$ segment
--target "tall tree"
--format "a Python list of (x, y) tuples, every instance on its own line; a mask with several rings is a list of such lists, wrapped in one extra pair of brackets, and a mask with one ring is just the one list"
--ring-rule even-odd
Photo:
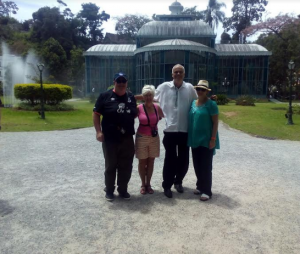
[(0, 16), (10, 16), (11, 12), (12, 14), (16, 14), (19, 9), (16, 4), (12, 1), (4, 1), (0, 0)]
[(100, 6), (99, 8), (96, 4), (90, 3), (85, 3), (87, 4), (82, 4), (82, 10), (78, 13), (77, 17), (81, 19), (82, 21), (81, 27), (80, 30), (85, 36), (89, 37), (93, 44), (100, 43), (103, 38), (103, 33), (101, 27), (104, 21), (107, 21), (110, 17), (111, 16), (103, 11), (99, 14)]
[(46, 66), (50, 73), (50, 75), (53, 75), (55, 79), (61, 81), (66, 80), (63, 78), (68, 76), (66, 75), (67, 65), (67, 58), (66, 53), (63, 48), (58, 41), (53, 38), (50, 38), (44, 43), (40, 53), (43, 58), (45, 62)]
[(207, 9), (205, 12), (206, 16), (205, 20), (210, 26), (210, 27), (214, 29), (218, 27), (218, 25), (220, 22), (222, 23), (225, 17), (225, 14), (222, 10), (221, 12), (221, 8), (225, 7), (226, 9), (226, 4), (222, 2), (223, 3), (220, 3), (216, 0), (209, 0), (208, 7), (207, 5)]
[[(295, 72), (299, 74), (300, 68), (300, 43), (299, 45), (300, 37), (300, 24), (299, 20), (296, 20), (288, 25), (286, 21), (285, 24), (280, 30), (270, 31), (270, 29), (267, 33), (260, 35), (256, 43), (257, 43), (265, 47), (272, 52), (270, 59), (269, 87), (276, 86), (280, 91), (284, 92), (287, 85), (287, 77), (289, 76), (288, 63), (291, 59), (295, 62)], [(275, 28), (275, 24), (270, 24), (267, 26)], [(274, 19), (275, 23), (279, 21)], [(294, 17), (290, 17), (291, 21)]]
[[(246, 28), (250, 26), (252, 21), (256, 21), (257, 22), (261, 20), (262, 14), (265, 10), (265, 6), (267, 6), (268, 2), (267, 0), (233, 0), (232, 15), (230, 18), (225, 18), (223, 25), (223, 26), (228, 32), (231, 28), (234, 31), (233, 36), (233, 40), (239, 40), (239, 36), (241, 32), (242, 31)], [(246, 42), (246, 35), (243, 40), (243, 42)]]
[(184, 8), (184, 11), (183, 9), (182, 14), (193, 15), (194, 15), (196, 20), (205, 20), (206, 14), (205, 16), (205, 11), (199, 11), (197, 10), (197, 6), (193, 6), (195, 7)]
[(113, 18), (118, 21), (117, 22), (115, 28), (116, 31), (118, 35), (121, 35), (130, 40), (134, 39), (134, 38), (141, 27), (145, 24), (151, 21), (147, 16), (143, 15), (138, 15), (124, 14), (126, 15), (121, 17), (117, 17)]

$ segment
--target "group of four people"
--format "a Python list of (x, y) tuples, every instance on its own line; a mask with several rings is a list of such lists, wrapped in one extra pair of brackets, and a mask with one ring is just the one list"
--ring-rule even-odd
[[(207, 96), (210, 89), (207, 81), (201, 79), (195, 87), (189, 83), (184, 82), (185, 70), (182, 65), (176, 64), (172, 70), (173, 81), (163, 83), (156, 88), (151, 85), (145, 85), (142, 91), (142, 95), (134, 95), (127, 90), (128, 77), (123, 73), (117, 73), (114, 78), (114, 89), (105, 92), (100, 94), (93, 110), (93, 119), (96, 132), (96, 139), (102, 143), (103, 152), (105, 160), (105, 198), (110, 201), (114, 200), (115, 181), (117, 175), (117, 190), (122, 198), (129, 199), (130, 195), (127, 190), (132, 171), (134, 153), (139, 160), (139, 172), (142, 184), (140, 194), (151, 194), (155, 191), (151, 188), (151, 179), (153, 171), (155, 158), (159, 157), (160, 143), (157, 126), (159, 120), (164, 117), (166, 121), (166, 126), (164, 130), (163, 144), (165, 149), (165, 156), (163, 170), (163, 187), (165, 196), (172, 198), (172, 185), (180, 193), (184, 192), (182, 182), (188, 170), (189, 164), (189, 147), (192, 148), (193, 160), (197, 181), (194, 193), (200, 195), (200, 200), (205, 201), (209, 200), (212, 195), (211, 189), (212, 183), (212, 162), (215, 149), (219, 149), (218, 126), (218, 108), (216, 103)], [(134, 120), (137, 116), (140, 122), (136, 135), (135, 145), (133, 139), (134, 131)], [(137, 106), (136, 100), (144, 100), (144, 103)], [(159, 105), (152, 102), (158, 101)]]

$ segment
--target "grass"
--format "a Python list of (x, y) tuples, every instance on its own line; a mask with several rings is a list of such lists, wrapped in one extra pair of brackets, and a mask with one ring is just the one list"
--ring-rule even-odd
[(295, 140), (300, 141), (300, 114), (293, 114), (293, 119), (294, 125), (287, 125), (287, 119), (285, 118), (285, 114), (287, 109), (287, 105), (278, 104), (270, 103), (256, 103), (255, 106), (237, 106), (232, 103), (227, 104), (229, 105), (219, 106), (220, 114), (220, 119), (231, 127), (242, 131), (251, 134), (271, 138), (290, 140)]
[(1, 119), (2, 131), (7, 132), (32, 131), (45, 131), (58, 130), (75, 129), (80, 128), (89, 127), (93, 126), (92, 117), (92, 110), (94, 105), (86, 101), (76, 101), (72, 102), (67, 102), (67, 104), (73, 105), (76, 110), (72, 111), (51, 112), (45, 111), (46, 120), (42, 120), (38, 114), (38, 112), (23, 111), (19, 110), (14, 110), (10, 108), (1, 108), (2, 112)]
[[(296, 140), (300, 141), (300, 114), (293, 114), (294, 125), (290, 126), (286, 124), (287, 120), (284, 115), (286, 114), (287, 105), (283, 104), (277, 104), (264, 102), (262, 103), (256, 103), (256, 106), (237, 106), (233, 103), (219, 107), (220, 113), (220, 119), (231, 127), (250, 134), (271, 138), (291, 140)], [(7, 132), (30, 131), (46, 131), (84, 128), (84, 127), (93, 127), (92, 116), (92, 108), (95, 105), (87, 101), (74, 101), (66, 103), (74, 106), (76, 110), (74, 111), (60, 112), (45, 112), (46, 117), (45, 121), (41, 119), (37, 112), (22, 111), (14, 110), (7, 108), (1, 108), (2, 112), (1, 125), (2, 123), (2, 131)]]

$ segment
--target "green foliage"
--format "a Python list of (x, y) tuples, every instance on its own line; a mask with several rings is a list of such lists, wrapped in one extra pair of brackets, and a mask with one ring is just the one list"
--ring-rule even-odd
[(82, 6), (82, 10), (78, 13), (77, 17), (81, 20), (80, 32), (81, 32), (86, 36), (91, 39), (92, 42), (96, 43), (102, 40), (103, 38), (103, 33), (101, 27), (104, 21), (107, 21), (110, 17), (111, 16), (103, 11), (99, 14), (100, 6), (99, 8), (96, 4), (90, 3), (83, 3)]
[(218, 94), (217, 97), (217, 101), (216, 101), (218, 105), (224, 105), (228, 104), (229, 100), (227, 97), (227, 95), (223, 94)]
[(206, 11), (204, 12), (206, 16), (205, 18), (205, 22), (208, 23), (211, 28), (217, 28), (220, 21), (222, 23), (225, 17), (225, 14), (222, 10), (221, 12), (221, 8), (226, 7), (226, 4), (224, 3), (220, 3), (216, 0), (209, 0), (209, 2)]
[[(250, 26), (253, 21), (257, 22), (261, 20), (262, 15), (265, 10), (265, 6), (267, 6), (268, 2), (267, 0), (234, 0), (233, 2), (233, 6), (231, 10), (232, 12), (232, 16), (224, 19), (223, 27), (228, 31), (232, 29), (233, 30), (234, 30), (233, 38), (232, 39), (237, 41), (239, 40), (239, 36), (240, 32), (249, 26)], [(243, 41), (246, 42), (246, 36)]]
[[(44, 110), (47, 111), (69, 111), (74, 110), (74, 106), (68, 104), (60, 103), (61, 104), (51, 105), (47, 105), (49, 104), (44, 105)], [(17, 109), (21, 110), (32, 111), (40, 111), (41, 109), (41, 104), (33, 105), (32, 105), (28, 103), (20, 103), (17, 108)]]
[(53, 38), (49, 38), (43, 45), (43, 47), (41, 51), (41, 54), (45, 61), (47, 67), (52, 75), (58, 80), (62, 80), (64, 75), (65, 76), (66, 76), (66, 72), (67, 58), (66, 53), (63, 48), (59, 43), (58, 41)]
[(256, 100), (253, 96), (249, 95), (243, 95), (239, 97), (236, 100), (236, 105), (249, 106), (255, 106), (255, 102)]
[[(44, 93), (45, 103), (51, 105), (56, 105), (60, 103), (65, 100), (71, 99), (72, 97), (72, 89), (70, 86), (57, 84), (46, 84), (42, 87), (44, 88)], [(39, 84), (18, 84), (14, 86), (15, 97), (20, 100), (30, 102), (32, 106), (33, 105), (40, 103), (41, 99), (41, 89)]]
[(0, 0), (0, 16), (9, 16), (12, 12), (12, 14), (16, 14), (19, 9), (16, 4), (12, 1), (4, 1)]
[(205, 12), (206, 11), (199, 11), (197, 10), (197, 6), (193, 6), (195, 7), (185, 8), (184, 9), (182, 12), (182, 14), (193, 15), (196, 17), (196, 20), (205, 20), (206, 15)]
[(141, 27), (145, 24), (151, 21), (148, 17), (143, 15), (139, 15), (125, 14), (125, 16), (113, 18), (117, 21), (115, 28), (115, 32), (116, 31), (118, 35), (123, 35), (127, 39), (132, 41)]

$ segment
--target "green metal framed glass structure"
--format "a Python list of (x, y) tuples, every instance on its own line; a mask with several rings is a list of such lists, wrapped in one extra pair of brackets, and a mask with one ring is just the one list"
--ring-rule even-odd
[(91, 93), (92, 89), (98, 93), (104, 91), (113, 84), (113, 77), (115, 73), (121, 71), (129, 75), (129, 89), (135, 93), (140, 93), (144, 84), (152, 84), (156, 87), (163, 82), (172, 80), (172, 67), (176, 64), (182, 64), (185, 68), (185, 81), (196, 85), (200, 79), (208, 80), (214, 93), (224, 93), (233, 98), (246, 93), (258, 97), (265, 97), (267, 93), (269, 58), (271, 53), (261, 46), (256, 44), (215, 44), (216, 34), (204, 21), (195, 20), (194, 15), (181, 15), (182, 5), (175, 1), (170, 7), (172, 15), (158, 15), (155, 20), (144, 25), (139, 31), (136, 37), (136, 45), (110, 45), (102, 44), (93, 46), (84, 53), (86, 61), (86, 94)]

